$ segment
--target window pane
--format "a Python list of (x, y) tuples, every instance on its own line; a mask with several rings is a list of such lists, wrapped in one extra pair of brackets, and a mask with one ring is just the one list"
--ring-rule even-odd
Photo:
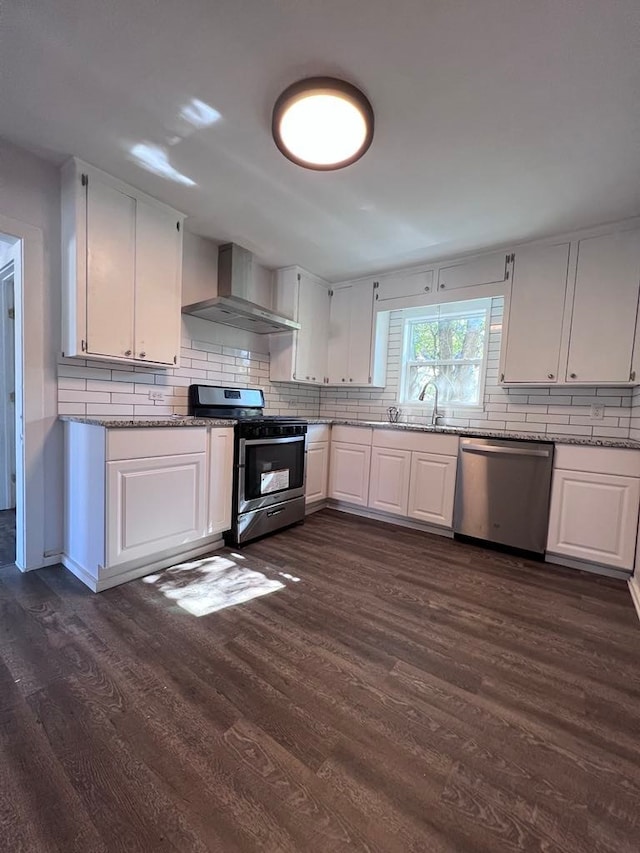
[[(406, 397), (406, 401), (418, 401), (418, 397), (425, 383), (430, 380), (434, 380), (438, 386), (439, 398), (439, 405), (450, 404), (479, 405), (480, 364), (426, 365), (412, 365), (408, 366)], [(433, 403), (435, 398), (435, 389), (431, 384), (426, 391), (424, 402)]]
[(482, 313), (461, 317), (448, 317), (436, 318), (411, 324), (410, 352), (409, 356), (410, 360), (419, 361), (470, 359), (481, 359), (483, 355), (486, 314)]

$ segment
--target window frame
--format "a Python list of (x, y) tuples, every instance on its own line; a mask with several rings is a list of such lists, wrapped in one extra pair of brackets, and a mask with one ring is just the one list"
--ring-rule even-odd
[[(456, 402), (443, 404), (439, 402), (437, 411), (444, 413), (460, 410), (469, 411), (484, 411), (484, 397), (488, 366), (488, 354), (491, 331), (491, 309), (492, 299), (488, 297), (483, 298), (440, 303), (402, 310), (403, 333), (402, 348), (397, 402), (405, 408), (413, 408), (428, 412), (433, 410), (432, 401), (422, 401), (406, 398), (409, 382), (408, 377), (411, 366), (418, 365), (431, 364), (435, 366), (455, 364), (466, 365), (479, 364), (478, 401), (473, 403)], [(485, 314), (485, 330), (482, 357), (478, 359), (446, 359), (430, 362), (418, 361), (409, 357), (412, 337), (411, 331), (413, 326), (421, 322), (426, 322), (434, 320), (466, 317), (472, 315), (477, 315), (482, 312)]]

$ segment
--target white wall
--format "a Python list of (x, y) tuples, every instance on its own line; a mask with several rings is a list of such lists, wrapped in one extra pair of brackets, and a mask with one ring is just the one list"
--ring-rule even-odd
[(30, 393), (31, 368), (44, 370), (45, 378), (43, 396), (43, 421), (40, 426), (44, 449), (41, 460), (34, 464), (42, 466), (44, 473), (44, 553), (60, 553), (62, 544), (62, 489), (63, 479), (62, 456), (62, 427), (57, 421), (57, 392), (56, 359), (60, 344), (60, 207), (59, 174), (56, 167), (27, 152), (0, 139), (0, 215), (39, 229), (42, 233), (44, 249), (44, 287), (42, 293), (35, 292), (36, 285), (28, 279), (24, 281), (26, 311), (31, 303), (41, 301), (43, 318), (39, 344), (43, 345), (43, 355), (37, 359), (41, 364), (35, 365), (30, 357), (31, 348), (35, 351), (34, 337), (25, 341), (27, 369), (25, 374), (26, 394)]

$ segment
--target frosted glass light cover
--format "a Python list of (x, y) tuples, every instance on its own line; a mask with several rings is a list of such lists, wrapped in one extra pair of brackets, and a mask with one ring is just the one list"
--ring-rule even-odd
[(284, 155), (297, 164), (312, 169), (327, 170), (341, 168), (354, 162), (365, 153), (371, 143), (373, 132), (373, 113), (367, 98), (358, 90), (346, 82), (324, 78), (312, 78), (294, 84), (281, 95), (274, 108), (272, 128), (275, 142)]

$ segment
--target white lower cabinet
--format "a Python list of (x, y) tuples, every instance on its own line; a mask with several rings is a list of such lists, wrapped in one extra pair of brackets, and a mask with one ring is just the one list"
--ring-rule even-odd
[(548, 553), (628, 571), (633, 570), (640, 503), (640, 453), (633, 450), (558, 447), (556, 451), (556, 463), (553, 476), (547, 549)]
[(408, 506), (408, 516), (431, 524), (452, 527), (457, 463), (457, 456), (447, 456), (431, 453), (414, 452), (412, 456)]
[(153, 555), (159, 551), (189, 543), (205, 536), (206, 500), (206, 452), (199, 453), (107, 462), (107, 481), (106, 522), (107, 538), (106, 559), (109, 566)]
[(330, 482), (330, 497), (335, 500), (345, 501), (354, 505), (367, 506), (368, 500), (371, 448), (367, 446), (332, 442), (331, 449)]
[(325, 442), (316, 442), (308, 444), (306, 459), (306, 477), (305, 500), (306, 504), (311, 504), (327, 498), (329, 461), (329, 444)]
[(219, 538), (219, 534), (230, 527), (232, 493), (233, 429), (150, 427), (119, 429), (68, 421), (65, 425), (65, 535), (63, 563), (95, 592), (207, 551)]
[(407, 516), (411, 462), (411, 451), (378, 447), (373, 447), (371, 457), (369, 496), (369, 507), (386, 512)]
[(208, 469), (209, 487), (206, 529), (207, 534), (223, 533), (231, 528), (233, 481), (234, 434), (233, 428), (217, 428), (209, 430), (209, 458)]

